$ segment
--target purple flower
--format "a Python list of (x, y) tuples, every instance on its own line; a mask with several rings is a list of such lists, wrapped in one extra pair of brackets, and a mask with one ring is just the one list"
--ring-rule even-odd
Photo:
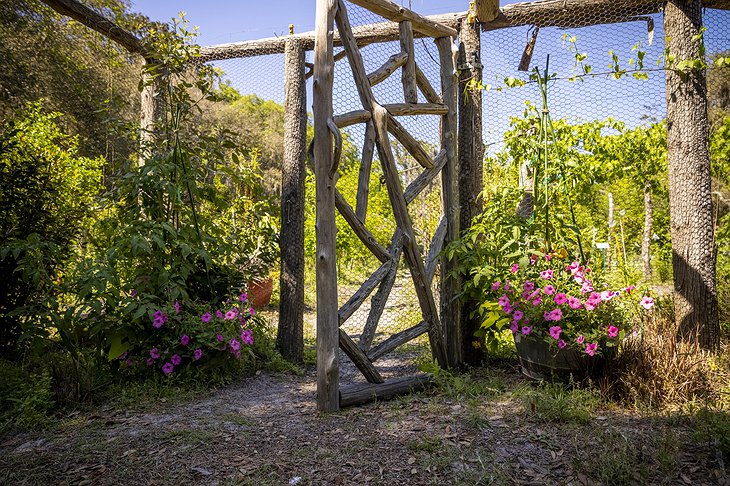
[(219, 333), (216, 337), (219, 342), (223, 342), (224, 340), (223, 336), (220, 334)]
[(496, 281), (492, 284), (491, 289), (492, 291), (496, 291), (499, 289), (501, 284), (500, 281)]
[(552, 279), (553, 275), (553, 271), (552, 269), (548, 269), (548, 270), (543, 271), (540, 273), (540, 277), (543, 279), (547, 280)]
[(204, 323), (209, 323), (212, 317), (210, 313), (206, 312), (201, 317), (201, 321)]
[(218, 318), (222, 318), (224, 317), (223, 313), (219, 310), (216, 310), (216, 315)]
[(239, 295), (239, 300), (240, 302), (244, 302), (248, 300), (248, 298), (247, 293), (244, 292)]
[(156, 359), (155, 360), (160, 358), (161, 354), (158, 348), (154, 347), (150, 350), (150, 352), (149, 353), (152, 359)]
[(531, 292), (534, 290), (535, 286), (534, 282), (528, 281), (524, 283), (523, 287), (526, 292)]
[(134, 366), (134, 361), (130, 356), (125, 362), (126, 366), (130, 368)]
[(504, 308), (506, 306), (510, 305), (509, 297), (505, 294), (504, 294), (499, 298), (498, 302), (500, 306)]
[(513, 264), (510, 270), (513, 274), (517, 272), (519, 270), (519, 266), (516, 262), (515, 264)]
[(174, 365), (172, 363), (168, 362), (164, 364), (162, 368), (163, 373), (168, 374), (172, 373), (174, 369)]
[(183, 346), (188, 346), (190, 339), (188, 335), (183, 335), (182, 337), (181, 335), (180, 341)]
[(244, 344), (249, 345), (253, 345), (254, 341), (253, 334), (252, 330), (246, 329), (242, 331), (241, 336), (241, 340)]
[(560, 339), (558, 343), (558, 348), (561, 349), (565, 348), (567, 344), (564, 340)]
[(240, 344), (238, 340), (234, 338), (229, 341), (230, 348), (231, 348), (234, 352), (239, 350), (240, 348)]
[(585, 352), (587, 354), (590, 356), (594, 356), (597, 349), (598, 345), (597, 343), (590, 343), (586, 345)]
[(256, 312), (254, 308), (252, 307), (250, 307), (249, 310), (249, 314), (252, 316), (256, 315)]
[(654, 306), (654, 299), (648, 296), (644, 296), (641, 301), (640, 304), (644, 309), (649, 310)]
[(125, 352), (120, 355), (117, 359), (121, 361), (123, 361), (127, 358), (128, 354), (129, 353), (125, 351)]
[(522, 334), (525, 335), (529, 335), (531, 332), (533, 327), (523, 326), (521, 330)]
[(532, 303), (533, 306), (539, 306), (542, 302), (542, 300), (539, 296), (533, 300)]
[(202, 349), (198, 348), (194, 351), (194, 359), (195, 361), (200, 360), (203, 354)]
[(238, 313), (237, 309), (232, 309), (228, 311), (227, 311), (224, 316), (225, 320), (230, 320), (235, 319), (238, 314)]
[(175, 354), (173, 354), (173, 355), (171, 358), (171, 362), (176, 366), (180, 365), (182, 361), (182, 359), (179, 355)]
[(556, 340), (559, 340), (562, 329), (560, 326), (553, 326), (549, 328), (549, 333), (552, 338)]
[(579, 335), (579, 337), (575, 339), (578, 344), (583, 344), (585, 339), (583, 335)]
[(510, 331), (511, 330), (513, 334), (517, 333), (519, 329), (519, 325), (518, 322), (514, 321), (513, 321), (510, 327)]
[(562, 310), (559, 308), (557, 308), (551, 311), (544, 312), (544, 319), (547, 321), (558, 321), (562, 319)]
[(596, 306), (597, 308), (597, 304), (596, 302), (591, 300), (587, 300), (584, 305), (586, 309), (586, 310), (591, 311), (595, 310)]
[(133, 298), (137, 296), (137, 292), (136, 289), (131, 289), (131, 290), (130, 294)]
[(178, 314), (180, 313), (180, 305), (178, 301), (176, 300), (174, 303), (174, 309), (177, 315)]
[(515, 310), (513, 314), (513, 321), (516, 322), (520, 321), (523, 317), (524, 316), (523, 312), (519, 311), (520, 310)]
[(553, 295), (555, 292), (555, 288), (551, 285), (547, 285), (543, 288), (543, 292), (547, 295)]
[(557, 293), (553, 299), (556, 304), (560, 305), (565, 304), (568, 300), (566, 294), (562, 293)]
[(616, 326), (610, 325), (607, 330), (608, 337), (613, 338), (617, 337), (618, 335), (619, 330)]
[(569, 297), (568, 298), (568, 305), (573, 309), (578, 309), (582, 307), (582, 304), (580, 300), (581, 299), (571, 296)]
[(155, 360), (152, 358), (147, 358), (146, 363), (147, 367), (152, 366), (154, 364)]
[(153, 327), (158, 329), (162, 327), (168, 320), (168, 315), (159, 310), (156, 310), (153, 316)]

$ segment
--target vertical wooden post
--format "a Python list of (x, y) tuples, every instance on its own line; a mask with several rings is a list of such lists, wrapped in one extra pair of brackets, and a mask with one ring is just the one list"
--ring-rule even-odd
[[(447, 161), (442, 172), (442, 197), (447, 227), (444, 246), (459, 238), (460, 228), (459, 193), (459, 161), (457, 157), (457, 87), (452, 52), (452, 38), (442, 37), (435, 40), (438, 49), (441, 69), (441, 82), (443, 102), (449, 109), (448, 114), (442, 116), (440, 133), (441, 147), (446, 151)], [(442, 258), (441, 265), (441, 319), (446, 347), (447, 361), (450, 367), (463, 365), (463, 337), (461, 331), (461, 306), (457, 297), (460, 290), (460, 283), (458, 278), (448, 275), (455, 264), (446, 258)]]
[(161, 87), (157, 77), (155, 75), (157, 70), (154, 61), (147, 59), (142, 72), (143, 87), (141, 93), (140, 122), (139, 151), (139, 157), (138, 162), (140, 166), (144, 164), (146, 159), (150, 157), (152, 148), (156, 142), (159, 128), (158, 125), (162, 120), (164, 114)]
[[(458, 132), (460, 226), (461, 231), (468, 229), (473, 219), (482, 211), (482, 203), (480, 197), (483, 187), (483, 162), (484, 146), (482, 136), (482, 91), (478, 84), (482, 81), (481, 46), (481, 37), (477, 23), (469, 23), (468, 19), (463, 19), (460, 26), (458, 63), (457, 70), (459, 74)], [(473, 336), (479, 325), (476, 319), (469, 317), (475, 309), (476, 303), (466, 302), (462, 310), (461, 321), (465, 361), (469, 364), (477, 365), (482, 354), (472, 345)], [(466, 84), (473, 81), (475, 88), (466, 90)]]
[(306, 135), (307, 122), (305, 66), (305, 49), (301, 40), (288, 39), (285, 46), (285, 90), (284, 155), (282, 170), (281, 222), (280, 246), (281, 262), (280, 287), (280, 304), (277, 340), (277, 348), (285, 359), (300, 364), (303, 360), (304, 253), (304, 218)]
[[(674, 307), (678, 338), (699, 343), (703, 348), (717, 350), (720, 345), (720, 330), (716, 281), (716, 249), (714, 243), (713, 207), (711, 195), (711, 169), (709, 153), (709, 131), (706, 68), (691, 68), (680, 72), (669, 68), (666, 73), (667, 130), (670, 218), (674, 287)], [(669, 0), (664, 7), (665, 48), (677, 61), (701, 59), (704, 54), (701, 37), (702, 19), (702, 0)]]
[(415, 54), (412, 25), (410, 21), (403, 21), (399, 23), (399, 33), (400, 37), (401, 51), (409, 55), (405, 64), (402, 68), (402, 83), (404, 91), (404, 98), (406, 103), (418, 103), (418, 98), (416, 80), (416, 73)]
[(333, 48), (334, 18), (337, 5), (336, 0), (316, 0), (316, 15), (313, 95), (314, 115), (314, 157), (316, 188), (316, 239), (317, 347), (317, 407), (319, 411), (327, 412), (339, 410), (339, 369), (338, 356), (339, 332), (335, 238), (336, 234), (335, 217), (335, 187), (334, 174), (330, 174), (333, 165), (332, 142), (327, 122), (333, 115), (332, 95), (334, 70)]

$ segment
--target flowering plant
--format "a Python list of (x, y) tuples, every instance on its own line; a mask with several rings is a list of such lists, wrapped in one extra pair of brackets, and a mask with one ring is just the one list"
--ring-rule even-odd
[(252, 355), (251, 347), (254, 342), (254, 333), (259, 320), (255, 310), (249, 305), (247, 293), (242, 293), (236, 298), (225, 301), (222, 306), (216, 309), (194, 304), (186, 304), (176, 301), (170, 305), (153, 311), (144, 331), (138, 334), (134, 342), (129, 344), (123, 352), (116, 358), (130, 368), (156, 369), (168, 376), (183, 367), (204, 366), (221, 366), (227, 362), (241, 360), (243, 352), (247, 350)]
[(494, 325), (499, 321), (499, 327), (508, 325), (513, 334), (536, 337), (545, 340), (558, 349), (571, 347), (592, 356), (614, 346), (624, 338), (631, 325), (631, 314), (641, 309), (650, 310), (653, 306), (653, 300), (647, 295), (638, 300), (634, 285), (618, 289), (609, 289), (607, 285), (595, 285), (590, 268), (575, 261), (568, 263), (556, 254), (532, 255), (513, 264), (503, 279), (494, 281), (491, 286), (491, 298), (484, 305), (492, 309), (483, 325)]

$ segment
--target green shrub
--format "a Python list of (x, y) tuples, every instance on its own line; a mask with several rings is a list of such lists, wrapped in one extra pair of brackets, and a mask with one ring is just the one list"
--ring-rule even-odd
[(46, 372), (32, 373), (24, 369), (16, 363), (0, 360), (0, 429), (25, 428), (36, 426), (43, 423), (48, 419), (48, 415), (54, 405), (51, 387), (51, 376)]

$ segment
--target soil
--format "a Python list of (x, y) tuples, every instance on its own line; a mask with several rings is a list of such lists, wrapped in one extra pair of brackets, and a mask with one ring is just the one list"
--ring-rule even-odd
[(693, 484), (730, 485), (721, 453), (715, 443), (697, 436), (692, 420), (678, 415), (641, 414), (623, 409), (593, 410), (587, 418), (552, 419), (540, 411), (541, 403), (524, 398), (537, 389), (513, 369), (495, 369), (444, 381), (440, 388), (382, 403), (375, 403), (330, 414), (317, 414), (315, 404), (316, 375), (312, 369), (301, 375), (263, 373), (186, 402), (159, 401), (137, 411), (106, 409), (87, 414), (72, 414), (50, 430), (17, 434), (0, 438), (0, 484), (202, 484), (300, 485), (423, 484)]

